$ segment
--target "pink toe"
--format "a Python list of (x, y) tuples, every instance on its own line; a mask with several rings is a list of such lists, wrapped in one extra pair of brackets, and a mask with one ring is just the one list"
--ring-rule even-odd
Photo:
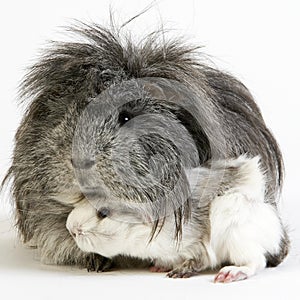
[(226, 279), (225, 277), (224, 283), (229, 283), (231, 282), (243, 280), (247, 278), (247, 275), (242, 272), (238, 272), (237, 274), (233, 274), (231, 273), (227, 274)]
[(158, 267), (154, 266), (152, 266), (148, 269), (152, 272), (158, 272)]
[(236, 280), (235, 278), (236, 282), (238, 280), (243, 280), (247, 279), (248, 276), (244, 273), (242, 272), (238, 272), (236, 275)]
[(161, 273), (170, 271), (170, 269), (162, 267), (154, 266), (152, 266), (148, 269), (152, 272), (157, 272)]
[(224, 280), (226, 276), (226, 274), (221, 272), (222, 273), (218, 273), (215, 278), (214, 281), (215, 282), (224, 282)]
[(234, 281), (234, 276), (230, 273), (228, 273), (225, 278), (224, 281), (224, 283), (229, 283), (233, 281)]

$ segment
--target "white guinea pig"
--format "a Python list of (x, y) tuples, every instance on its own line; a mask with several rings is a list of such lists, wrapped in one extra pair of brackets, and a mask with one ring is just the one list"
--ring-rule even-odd
[(197, 274), (206, 269), (222, 267), (215, 278), (215, 282), (228, 282), (245, 279), (253, 275), (267, 266), (275, 266), (285, 257), (288, 247), (285, 236), (286, 234), (276, 209), (264, 201), (265, 188), (264, 176), (260, 166), (258, 157), (250, 159), (242, 155), (236, 159), (219, 161), (196, 168), (186, 172), (190, 187), (191, 195), (187, 201), (189, 216), (182, 225), (180, 236), (176, 239), (176, 222), (174, 214), (170, 213), (162, 220), (158, 220), (157, 226), (159, 230), (153, 235), (153, 221), (145, 206), (130, 204), (118, 199), (85, 200), (70, 213), (67, 220), (67, 228), (82, 251), (98, 253), (110, 258), (121, 254), (153, 261), (152, 271), (167, 272), (167, 276), (173, 278), (186, 278)]

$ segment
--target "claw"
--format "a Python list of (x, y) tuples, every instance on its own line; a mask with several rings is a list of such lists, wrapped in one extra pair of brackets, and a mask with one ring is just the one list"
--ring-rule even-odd
[(188, 271), (180, 270), (174, 269), (176, 270), (170, 271), (171, 272), (167, 273), (167, 277), (172, 278), (189, 278), (195, 275), (196, 275), (196, 273), (192, 271)]
[(86, 261), (87, 265), (86, 266), (88, 272), (101, 272), (108, 271), (111, 267), (112, 263), (111, 260), (100, 255), (93, 253), (89, 255), (88, 254)]

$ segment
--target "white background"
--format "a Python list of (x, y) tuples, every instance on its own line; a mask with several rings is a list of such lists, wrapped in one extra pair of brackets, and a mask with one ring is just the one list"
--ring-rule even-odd
[[(118, 272), (103, 274), (88, 274), (82, 270), (41, 265), (32, 250), (24, 249), (17, 241), (8, 212), (10, 207), (8, 197), (5, 193), (1, 193), (0, 234), (0, 287), (1, 299), (66, 299), (66, 297), (92, 299), (130, 298), (135, 299), (183, 299), (216, 297), (254, 299), (299, 299), (300, 269), (300, 204), (299, 179), (300, 117), (299, 113), (300, 61), (300, 4), (298, 0), (270, 1), (199, 1), (193, 0), (175, 1), (153, 1), (153, 8), (134, 22), (128, 28), (140, 36), (161, 27), (162, 20), (165, 28), (175, 28), (174, 35), (183, 35), (194, 44), (205, 45), (203, 51), (209, 55), (216, 65), (230, 72), (243, 81), (253, 94), (262, 111), (266, 122), (279, 142), (284, 155), (286, 167), (286, 177), (282, 200), (282, 212), (285, 223), (289, 225), (293, 246), (290, 257), (277, 269), (269, 269), (247, 281), (226, 285), (214, 285), (211, 281), (212, 273), (186, 280), (174, 280), (164, 278), (163, 274), (153, 274), (146, 272)], [(47, 40), (64, 39), (62, 26), (72, 23), (73, 19), (98, 22), (102, 24), (109, 24), (109, 6), (111, 5), (117, 22), (122, 23), (149, 5), (151, 1), (67, 1), (63, 0), (41, 1), (9, 1), (1, 2), (0, 17), (1, 47), (0, 64), (1, 85), (0, 118), (0, 177), (1, 179), (9, 166), (13, 145), (13, 137), (20, 120), (23, 108), (17, 105), (17, 86), (25, 72), (26, 67), (36, 60), (39, 52)]]

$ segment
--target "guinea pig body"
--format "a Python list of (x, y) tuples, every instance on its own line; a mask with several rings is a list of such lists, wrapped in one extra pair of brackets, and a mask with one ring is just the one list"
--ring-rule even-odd
[[(122, 199), (117, 206), (113, 201), (103, 199), (96, 202), (84, 202), (73, 210), (67, 218), (67, 227), (79, 247), (84, 251), (97, 253), (110, 258), (120, 254), (150, 260), (153, 264), (152, 271), (168, 271), (167, 276), (174, 278), (188, 277), (198, 274), (203, 270), (210, 269), (229, 263), (231, 265), (223, 267), (215, 278), (215, 282), (227, 282), (244, 279), (266, 267), (267, 263), (274, 263), (275, 259), (286, 255), (288, 245), (284, 245), (285, 237), (285, 232), (277, 212), (272, 206), (264, 201), (264, 178), (258, 162), (258, 158), (248, 159), (243, 156), (235, 160), (215, 162), (215, 166), (194, 168), (189, 176), (192, 193), (190, 200), (190, 219), (183, 224), (180, 238), (176, 239), (174, 214), (166, 216), (157, 235), (151, 236), (153, 226), (145, 213), (140, 213), (139, 209), (129, 208), (122, 208)], [(267, 262), (272, 257), (272, 261)]]
[[(128, 36), (122, 39), (119, 32), (96, 25), (82, 25), (73, 29), (80, 37), (80, 42), (55, 43), (28, 72), (21, 88), (21, 96), (30, 100), (25, 114), (16, 134), (13, 161), (5, 180), (11, 180), (15, 206), (16, 224), (23, 241), (37, 247), (43, 262), (58, 264), (73, 264), (93, 270), (102, 270), (108, 262), (99, 255), (81, 250), (66, 228), (67, 216), (88, 199), (101, 198), (104, 206), (106, 199), (123, 199), (122, 213), (133, 208), (140, 210), (139, 216), (147, 216), (148, 224), (152, 224), (151, 235), (158, 238), (168, 237), (169, 231), (175, 231), (176, 241), (182, 234), (190, 235), (189, 225), (183, 225), (189, 219), (188, 184), (183, 169), (195, 169), (209, 162), (236, 158), (241, 155), (260, 156), (266, 183), (263, 201), (277, 210), (278, 196), (282, 185), (283, 163), (280, 150), (274, 138), (266, 126), (259, 110), (247, 88), (232, 76), (202, 63), (195, 48), (173, 39), (168, 40), (163, 34), (152, 34), (135, 45)], [(149, 229), (147, 224), (143, 239), (143, 246)], [(110, 256), (103, 248), (103, 253), (110, 257), (115, 253), (113, 248)], [(207, 240), (204, 234), (200, 239)], [(164, 240), (162, 248), (166, 249)], [(207, 245), (201, 248), (209, 249)]]

